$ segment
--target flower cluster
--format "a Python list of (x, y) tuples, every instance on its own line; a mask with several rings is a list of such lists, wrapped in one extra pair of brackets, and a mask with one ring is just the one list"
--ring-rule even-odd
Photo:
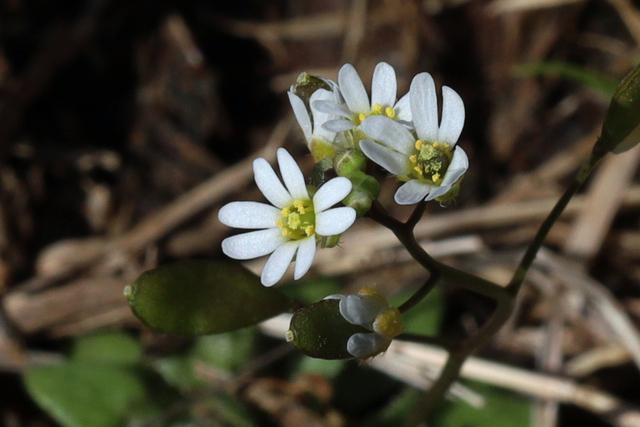
[[(294, 278), (299, 279), (309, 270), (319, 241), (324, 246), (335, 246), (343, 232), (351, 226), (357, 217), (366, 214), (379, 194), (380, 185), (377, 179), (367, 173), (370, 161), (378, 164), (405, 183), (395, 193), (395, 201), (400, 204), (414, 204), (424, 200), (447, 201), (457, 195), (460, 183), (468, 167), (468, 159), (464, 150), (456, 145), (464, 123), (465, 113), (463, 102), (456, 92), (446, 86), (442, 88), (442, 114), (440, 119), (435, 83), (428, 73), (418, 74), (412, 81), (409, 92), (398, 100), (396, 73), (389, 64), (382, 62), (375, 67), (370, 98), (360, 77), (352, 65), (346, 64), (339, 70), (338, 83), (303, 72), (287, 94), (307, 145), (316, 162), (316, 168), (322, 176), (339, 175), (325, 182), (324, 178), (308, 191), (301, 169), (285, 149), (278, 149), (277, 157), (284, 186), (265, 159), (254, 160), (255, 182), (271, 205), (255, 202), (231, 202), (219, 211), (220, 222), (232, 227), (255, 230), (227, 238), (222, 243), (223, 252), (231, 258), (245, 260), (271, 254), (262, 272), (261, 281), (266, 286), (271, 286), (282, 278), (290, 263), (295, 261)], [(340, 202), (345, 206), (331, 208)]]
[(361, 326), (371, 331), (370, 333), (354, 333), (347, 342), (347, 351), (356, 358), (367, 359), (387, 350), (393, 338), (402, 333), (404, 325), (402, 316), (398, 309), (389, 307), (389, 303), (383, 294), (371, 288), (364, 288), (355, 295), (344, 295), (340, 294), (328, 296), (324, 299), (340, 299), (339, 306), (340, 313), (349, 323)]

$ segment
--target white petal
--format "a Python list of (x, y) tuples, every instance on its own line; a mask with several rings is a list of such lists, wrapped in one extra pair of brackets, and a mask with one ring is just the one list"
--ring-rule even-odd
[(346, 297), (348, 295), (340, 294), (334, 294), (327, 296), (322, 299), (325, 300), (332, 299), (336, 299), (340, 300)]
[(271, 228), (276, 226), (276, 223), (281, 217), (279, 209), (267, 204), (249, 201), (233, 202), (227, 204), (220, 209), (218, 213), (218, 217), (221, 223), (231, 227), (249, 229)]
[(368, 114), (370, 111), (369, 99), (363, 83), (354, 67), (350, 64), (346, 64), (340, 69), (338, 79), (340, 90), (350, 111), (356, 113), (363, 113)]
[(380, 115), (372, 116), (366, 118), (361, 125), (362, 130), (372, 139), (377, 141), (401, 153), (409, 155), (415, 151), (415, 145), (416, 139), (403, 125), (388, 117)]
[(294, 279), (297, 280), (299, 279), (307, 273), (311, 266), (315, 255), (316, 249), (316, 242), (314, 235), (300, 241), (299, 247), (296, 256), (294, 274)]
[(350, 337), (347, 343), (347, 351), (355, 357), (361, 358), (379, 353), (384, 348), (389, 344), (389, 340), (375, 333), (356, 333)]
[(415, 179), (404, 183), (396, 192), (394, 196), (396, 203), (403, 205), (408, 205), (417, 203), (425, 199), (432, 189), (432, 187)]
[(296, 200), (301, 199), (310, 199), (307, 191), (304, 177), (298, 165), (292, 156), (288, 152), (285, 148), (279, 148), (277, 151), (277, 155), (278, 163), (283, 180), (292, 198)]
[(315, 232), (320, 235), (325, 236), (329, 236), (341, 234), (349, 228), (354, 222), (356, 218), (356, 213), (354, 209), (350, 207), (338, 207), (316, 214), (316, 223)]
[(360, 148), (367, 157), (393, 174), (398, 175), (405, 175), (411, 172), (410, 162), (407, 155), (393, 151), (382, 145), (370, 140), (360, 140)]
[(263, 269), (261, 277), (261, 283), (265, 286), (272, 286), (280, 280), (288, 268), (295, 254), (299, 244), (297, 241), (289, 241), (276, 249), (267, 261)]
[(240, 260), (244, 260), (256, 258), (270, 253), (283, 244), (285, 240), (281, 233), (281, 229), (277, 227), (273, 228), (245, 233), (229, 237), (223, 240), (221, 245), (224, 254), (232, 258)]
[(305, 139), (309, 139), (312, 133), (312, 126), (310, 117), (306, 107), (304, 103), (301, 98), (291, 92), (288, 92), (289, 99), (295, 116), (303, 132)]
[(395, 119), (399, 121), (412, 122), (412, 117), (410, 103), (410, 93), (406, 93), (394, 106), (395, 114)]
[(292, 197), (280, 181), (270, 164), (263, 158), (254, 159), (253, 165), (255, 182), (260, 190), (268, 201), (275, 206), (281, 209), (293, 202)]
[(452, 148), (456, 143), (459, 137), (463, 127), (465, 119), (465, 110), (462, 98), (452, 89), (446, 86), (442, 87), (443, 101), (443, 105), (442, 118), (437, 137), (437, 141), (450, 144)]
[(372, 329), (372, 325), (377, 316), (388, 307), (384, 302), (377, 298), (364, 298), (358, 295), (347, 295), (346, 297), (340, 300), (339, 307), (340, 313), (349, 323), (362, 326), (366, 328)]
[(350, 130), (355, 127), (355, 124), (351, 121), (343, 119), (337, 119), (333, 120), (330, 120), (324, 123), (322, 127), (326, 130), (336, 133), (339, 132)]
[(352, 119), (352, 114), (346, 106), (342, 104), (338, 104), (331, 100), (318, 100), (310, 103), (312, 109), (316, 109), (321, 112), (328, 114), (336, 115), (342, 117), (349, 119)]
[(351, 192), (352, 184), (350, 180), (344, 177), (337, 177), (328, 181), (318, 189), (313, 198), (314, 209), (317, 214), (325, 210), (341, 201)]
[(420, 139), (430, 142), (435, 142), (438, 135), (438, 106), (435, 83), (430, 74), (426, 73), (420, 73), (413, 78), (410, 88), (410, 101), (413, 123), (417, 134)]
[(371, 106), (378, 104), (383, 107), (393, 107), (396, 100), (397, 84), (395, 71), (392, 66), (384, 62), (380, 62), (374, 69), (372, 84), (372, 95)]
[(333, 93), (324, 89), (320, 89), (315, 91), (310, 99), (311, 110), (313, 118), (313, 136), (320, 139), (325, 140), (332, 143), (336, 133), (329, 130), (325, 130), (323, 126), (326, 122), (334, 118), (334, 114), (330, 114), (320, 111), (314, 107), (315, 102), (325, 100), (333, 99)]
[(469, 167), (469, 162), (468, 157), (465, 151), (461, 147), (457, 147), (454, 151), (453, 156), (451, 162), (443, 179), (442, 185), (452, 185), (466, 172)]

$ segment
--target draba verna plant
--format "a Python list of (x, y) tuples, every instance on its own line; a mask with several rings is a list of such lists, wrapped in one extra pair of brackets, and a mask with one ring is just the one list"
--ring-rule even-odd
[[(640, 68), (636, 67), (618, 86), (606, 115), (600, 137), (574, 179), (540, 227), (508, 283), (500, 285), (434, 260), (416, 240), (413, 231), (429, 202), (447, 202), (457, 197), (470, 161), (458, 140), (465, 122), (465, 104), (456, 91), (444, 85), (439, 91), (431, 75), (423, 71), (412, 79), (408, 94), (398, 96), (395, 70), (384, 61), (375, 67), (370, 95), (354, 67), (348, 63), (339, 70), (338, 82), (302, 73), (287, 94), (306, 144), (316, 164), (311, 179), (305, 178), (294, 158), (283, 148), (277, 149), (277, 171), (264, 159), (255, 159), (253, 169), (256, 185), (268, 203), (253, 201), (234, 201), (220, 208), (219, 221), (228, 226), (245, 230), (222, 241), (223, 254), (238, 261), (269, 255), (260, 277), (231, 261), (182, 261), (143, 273), (125, 292), (134, 313), (150, 326), (168, 333), (200, 335), (226, 332), (252, 325), (284, 312), (293, 313), (285, 339), (308, 356), (325, 359), (368, 359), (383, 353), (394, 339), (438, 344), (448, 352), (446, 364), (408, 422), (415, 425), (428, 417), (457, 378), (465, 359), (497, 333), (511, 315), (526, 275), (552, 225), (604, 155), (626, 151), (640, 142)], [(355, 294), (332, 295), (306, 306), (284, 295), (276, 286), (293, 263), (293, 278), (299, 280), (311, 269), (317, 248), (334, 251), (341, 238), (349, 239), (348, 230), (357, 219), (372, 220), (391, 230), (410, 255), (426, 270), (426, 282), (399, 307), (392, 307), (384, 294), (367, 287)], [(494, 299), (497, 307), (488, 321), (470, 336), (456, 343), (404, 333), (403, 315), (417, 306), (442, 280)], [(394, 197), (396, 203), (415, 206), (409, 218), (403, 222), (389, 215), (378, 199), (381, 182), (369, 172), (379, 166), (400, 183)]]

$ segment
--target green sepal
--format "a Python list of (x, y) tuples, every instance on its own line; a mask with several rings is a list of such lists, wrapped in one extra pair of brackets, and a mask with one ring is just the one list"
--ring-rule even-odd
[(342, 202), (345, 206), (351, 207), (355, 209), (358, 217), (362, 217), (370, 208), (374, 200), (379, 196), (380, 190), (380, 184), (377, 179), (361, 171), (355, 171), (348, 177), (351, 181), (353, 185), (352, 190)]
[(612, 99), (603, 124), (602, 133), (594, 148), (594, 153), (602, 155), (607, 152), (620, 153), (630, 149), (640, 142), (640, 63), (623, 79), (614, 94)]
[(349, 323), (339, 312), (339, 299), (328, 299), (320, 301), (297, 310), (292, 317), (289, 330), (286, 335), (288, 340), (301, 352), (311, 357), (330, 360), (339, 359), (348, 359), (353, 357), (347, 350), (347, 342), (354, 333), (369, 333), (372, 332), (360, 326)]
[(162, 332), (184, 335), (204, 335), (228, 332), (253, 325), (284, 312), (290, 311), (294, 302), (274, 288), (267, 288), (261, 285), (259, 277), (237, 263), (228, 261), (184, 260), (144, 272), (133, 284), (125, 288), (125, 295), (134, 314), (146, 324)]
[(291, 89), (293, 93), (301, 98), (308, 110), (309, 108), (309, 100), (315, 91), (319, 89), (325, 89), (331, 91), (332, 89), (329, 83), (325, 79), (310, 75), (306, 72), (303, 72), (298, 75), (296, 82)]
[(367, 160), (365, 156), (361, 151), (352, 149), (346, 150), (338, 151), (333, 160), (334, 168), (338, 175), (349, 178), (351, 176), (356, 172), (365, 170), (367, 164)]

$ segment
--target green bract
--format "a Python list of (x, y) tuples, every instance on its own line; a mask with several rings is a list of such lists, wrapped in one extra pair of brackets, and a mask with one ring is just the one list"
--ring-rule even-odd
[(605, 118), (601, 136), (594, 148), (594, 151), (599, 151), (604, 154), (608, 152), (619, 153), (623, 152), (632, 148), (640, 142), (640, 63), (624, 78), (618, 87), (613, 97)]
[(160, 331), (174, 334), (195, 335), (203, 335), (227, 332), (256, 324), (271, 317), (290, 310), (292, 303), (290, 299), (275, 289), (262, 287), (260, 278), (237, 263), (221, 261), (184, 260), (145, 272), (132, 285), (125, 287), (125, 295), (134, 314), (146, 324)]
[(286, 335), (288, 341), (295, 345), (299, 351), (309, 356), (324, 359), (346, 359), (354, 357), (347, 350), (347, 342), (354, 333), (366, 333), (371, 332), (360, 326), (349, 323), (339, 312), (339, 299), (326, 299), (302, 308), (296, 311), (292, 318), (289, 330)]

